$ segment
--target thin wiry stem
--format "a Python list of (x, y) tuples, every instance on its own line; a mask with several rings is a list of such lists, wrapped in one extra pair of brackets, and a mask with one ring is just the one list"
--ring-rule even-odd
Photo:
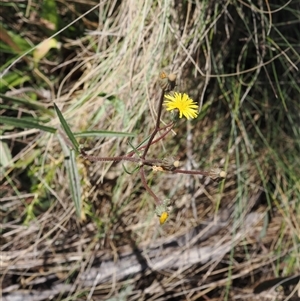
[(150, 146), (151, 145), (153, 140), (155, 136), (159, 130), (160, 120), (162, 109), (162, 105), (164, 97), (165, 91), (166, 90), (162, 90), (162, 91), (159, 102), (158, 107), (158, 111), (156, 123), (155, 128), (151, 135), (145, 148), (142, 156), (140, 157), (143, 159), (145, 159), (146, 156)]
[(103, 162), (108, 161), (112, 162), (127, 161), (138, 163), (138, 164), (152, 166), (157, 165), (161, 165), (165, 162), (163, 160), (157, 159), (149, 159), (135, 158), (128, 156), (105, 157), (92, 156), (87, 154), (86, 153), (86, 152), (82, 150), (81, 151), (82, 156), (92, 162)]
[(138, 163), (141, 161), (140, 158), (136, 158), (125, 156), (107, 157), (92, 156), (87, 154), (84, 150), (81, 150), (81, 155), (90, 161), (95, 162), (108, 161), (117, 162), (125, 160), (123, 161), (129, 161)]
[[(158, 131), (160, 131), (166, 129), (166, 130), (161, 136), (156, 139), (152, 141), (151, 145), (152, 145), (163, 139), (173, 128), (174, 124), (173, 122), (163, 127), (158, 129)], [(147, 145), (143, 145), (145, 146), (142, 146), (136, 149), (139, 151), (144, 149), (148, 146)], [(129, 156), (133, 156), (135, 153), (135, 151), (131, 151), (126, 155)]]
[(153, 197), (157, 204), (160, 204), (161, 202), (160, 200), (156, 195), (150, 188), (147, 183), (144, 170), (143, 166), (141, 166), (140, 170), (141, 180), (144, 187), (152, 197)]
[(176, 169), (171, 172), (173, 173), (189, 174), (192, 175), (199, 175), (210, 176), (210, 172), (195, 170), (186, 170)]

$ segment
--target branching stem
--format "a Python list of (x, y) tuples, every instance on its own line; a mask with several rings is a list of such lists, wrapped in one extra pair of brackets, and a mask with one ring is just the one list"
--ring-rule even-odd
[(148, 185), (146, 179), (144, 169), (142, 165), (139, 171), (141, 176), (141, 180), (144, 187), (148, 192), (154, 199), (157, 204), (160, 204), (161, 202), (160, 200), (156, 195), (151, 189)]
[(155, 128), (150, 137), (144, 150), (143, 154), (141, 158), (144, 159), (145, 159), (146, 156), (150, 146), (151, 145), (153, 140), (155, 136), (159, 130), (160, 120), (162, 109), (162, 105), (164, 97), (165, 91), (166, 90), (162, 90), (161, 95), (158, 106), (158, 110), (156, 123)]

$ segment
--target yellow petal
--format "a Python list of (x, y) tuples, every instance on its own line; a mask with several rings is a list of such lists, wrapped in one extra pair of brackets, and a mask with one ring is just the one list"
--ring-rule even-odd
[(169, 215), (168, 212), (167, 213), (166, 211), (162, 213), (159, 219), (160, 220), (160, 224), (163, 225), (166, 221)]

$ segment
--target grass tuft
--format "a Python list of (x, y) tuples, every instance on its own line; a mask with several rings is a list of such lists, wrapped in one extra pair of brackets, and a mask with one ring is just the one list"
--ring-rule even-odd
[[(49, 0), (45, 6), (34, 0), (29, 3), (3, 1), (0, 42), (2, 58), (0, 95), (1, 123), (0, 127), (1, 211), (1, 276), (4, 300), (29, 300), (34, 296), (42, 300), (139, 300), (298, 300), (298, 278), (300, 263), (300, 170), (299, 35), (300, 1), (221, 1), (144, 1), (60, 2)], [(163, 138), (144, 151), (153, 131), (157, 118), (161, 89), (157, 83), (161, 70), (177, 75), (175, 91), (188, 94), (200, 107), (198, 117), (191, 121), (182, 120)], [(218, 183), (206, 176), (167, 172), (156, 172), (145, 168), (145, 181), (159, 200), (172, 199), (168, 220), (161, 225), (155, 213), (156, 203), (146, 189), (136, 160), (117, 162), (99, 160), (95, 162), (86, 158), (121, 157), (131, 152), (133, 158), (162, 160), (167, 157), (179, 158), (181, 170), (227, 171), (226, 180)], [(173, 117), (163, 109), (160, 126), (168, 125)], [(277, 285), (283, 279), (282, 289), (271, 289), (270, 284)], [(37, 52), (42, 45), (48, 45), (37, 58)], [(51, 39), (60, 47), (49, 47)]]

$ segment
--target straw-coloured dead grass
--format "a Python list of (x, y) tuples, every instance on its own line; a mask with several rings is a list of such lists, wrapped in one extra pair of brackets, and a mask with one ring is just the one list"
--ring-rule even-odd
[[(62, 42), (66, 56), (59, 62), (43, 61), (44, 71), (52, 82), (53, 100), (38, 99), (40, 104), (50, 109), (56, 102), (74, 133), (90, 130), (135, 133), (134, 138), (116, 136), (80, 138), (88, 154), (95, 156), (121, 156), (132, 150), (129, 141), (136, 147), (148, 137), (154, 128), (161, 89), (157, 83), (160, 70), (177, 73), (176, 90), (188, 94), (201, 108), (198, 118), (190, 122), (183, 120), (161, 141), (150, 147), (149, 157), (159, 160), (170, 154), (180, 159), (182, 169), (209, 169), (219, 166), (227, 172), (226, 180), (219, 183), (205, 177), (147, 171), (148, 184), (161, 199), (170, 198), (174, 203), (169, 219), (163, 226), (159, 225), (154, 201), (144, 189), (138, 173), (128, 175), (120, 162), (89, 162), (80, 156), (76, 158), (80, 179), (82, 198), (81, 219), (76, 215), (65, 168), (66, 157), (62, 147), (67, 139), (56, 115), (46, 124), (61, 129), (55, 134), (34, 130), (14, 128), (1, 134), (12, 154), (10, 165), (3, 168), (1, 206), (2, 227), (1, 240), (1, 267), (3, 300), (242, 300), (299, 300), (299, 283), (268, 288), (260, 294), (253, 294), (253, 288), (267, 279), (300, 274), (299, 240), (300, 200), (299, 127), (299, 32), (295, 29), (299, 24), (300, 1), (280, 1), (276, 5), (269, 2), (187, 1), (103, 1), (90, 13), (79, 20), (85, 27), (85, 34)], [(92, 2), (77, 7), (72, 1), (71, 11), (79, 16), (96, 4)], [(40, 116), (38, 109), (25, 110), (20, 106), (19, 113)], [(14, 88), (11, 92), (25, 99), (29, 97), (23, 90)], [(170, 122), (170, 115), (164, 110), (161, 124)], [(125, 170), (133, 171), (135, 164), (126, 162)], [(26, 33), (28, 37), (33, 25), (29, 21)], [(9, 114), (9, 108), (2, 107), (3, 113)], [(50, 73), (59, 74), (58, 81)]]

